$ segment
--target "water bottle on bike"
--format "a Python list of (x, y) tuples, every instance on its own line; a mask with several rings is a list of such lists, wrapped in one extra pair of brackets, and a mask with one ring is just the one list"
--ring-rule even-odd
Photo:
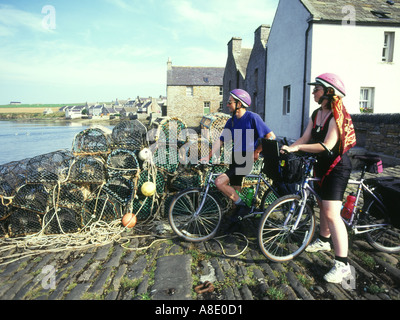
[(353, 211), (356, 199), (355, 195), (352, 192), (351, 194), (347, 196), (346, 202), (343, 207), (341, 212), (341, 216), (345, 219), (349, 220), (351, 218)]

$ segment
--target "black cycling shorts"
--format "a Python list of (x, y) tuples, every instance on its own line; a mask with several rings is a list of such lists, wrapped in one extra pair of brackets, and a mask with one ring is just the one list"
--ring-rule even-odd
[(347, 155), (343, 155), (341, 160), (332, 170), (329, 175), (324, 178), (320, 187), (319, 183), (314, 183), (315, 190), (321, 198), (322, 200), (343, 201), (344, 194), (347, 187), (348, 182), (352, 169), (350, 160)]
[[(254, 161), (254, 153), (248, 154), (246, 158), (246, 161), (243, 162), (244, 158), (246, 154), (244, 151), (241, 155), (242, 157), (239, 161), (244, 163), (237, 164), (235, 160), (235, 153), (232, 153), (232, 162), (229, 166), (228, 170), (225, 173), (228, 177), (230, 181), (230, 185), (237, 186), (241, 186), (244, 178), (247, 175), (251, 173), (253, 167)], [(238, 169), (240, 170), (238, 173)]]

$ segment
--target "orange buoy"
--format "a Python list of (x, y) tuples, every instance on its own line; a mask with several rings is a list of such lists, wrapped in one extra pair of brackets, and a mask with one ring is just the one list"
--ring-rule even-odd
[(126, 213), (122, 218), (122, 223), (124, 227), (129, 228), (129, 229), (134, 227), (136, 225), (137, 219), (136, 215), (132, 213)]

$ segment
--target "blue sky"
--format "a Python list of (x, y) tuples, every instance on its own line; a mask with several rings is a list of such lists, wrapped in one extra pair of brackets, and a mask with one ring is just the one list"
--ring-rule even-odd
[(253, 47), (254, 31), (262, 24), (272, 24), (278, 0), (93, 0), (0, 0), (0, 104), (7, 104), (11, 101), (20, 101), (24, 103), (66, 103), (108, 101), (138, 97), (166, 95), (166, 64), (169, 57), (175, 66), (203, 66), (224, 67), (227, 59), (227, 43), (233, 37), (242, 37), (242, 47)]

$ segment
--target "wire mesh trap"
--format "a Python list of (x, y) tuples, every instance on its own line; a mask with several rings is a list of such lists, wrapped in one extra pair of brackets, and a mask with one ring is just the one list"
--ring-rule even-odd
[(57, 183), (58, 181), (62, 181), (66, 179), (70, 165), (71, 160), (73, 159), (73, 155), (70, 151), (66, 150), (59, 150), (61, 151), (52, 152), (47, 154), (36, 156), (28, 160), (26, 166), (25, 170), (26, 180), (29, 183)]
[(93, 156), (77, 156), (73, 161), (70, 168), (69, 173), (68, 181), (78, 183), (97, 183), (102, 184), (106, 179), (106, 171), (105, 162), (102, 158)]
[(107, 168), (109, 176), (118, 175), (135, 175), (138, 170), (140, 170), (140, 165), (137, 157), (134, 151), (122, 149), (116, 149), (111, 152), (107, 159)]
[(30, 159), (23, 159), (25, 160), (11, 162), (0, 166), (0, 183), (2, 187), (0, 191), (5, 193), (0, 195), (7, 197), (14, 196), (17, 190), (27, 182), (26, 173), (26, 168), (27, 164)]
[(43, 219), (43, 228), (45, 234), (56, 234), (73, 233), (79, 231), (82, 225), (82, 221), (80, 213), (77, 212), (72, 209), (63, 207), (53, 208), (47, 212)]
[(85, 201), (82, 211), (82, 225), (85, 227), (90, 225), (98, 221), (111, 222), (122, 218), (122, 208), (117, 202), (107, 195), (101, 194), (100, 196), (91, 198)]
[(8, 232), (11, 237), (20, 237), (37, 233), (42, 230), (42, 216), (32, 211), (24, 209), (18, 209), (14, 210), (8, 219)]
[(49, 192), (43, 184), (27, 184), (18, 189), (17, 193), (13, 199), (12, 204), (15, 207), (32, 211), (40, 214), (44, 214), (47, 212), (49, 203)]
[(111, 137), (110, 132), (106, 128), (100, 127), (94, 127), (92, 128), (86, 129), (78, 133), (74, 138), (72, 145), (72, 151), (74, 155), (107, 155), (111, 150)]
[(127, 121), (129, 120), (119, 122), (112, 130), (112, 140), (113, 148), (116, 148), (130, 150), (139, 150), (146, 146), (147, 146), (147, 130), (143, 123), (136, 119), (137, 120)]
[(187, 138), (182, 139), (181, 131), (187, 128), (186, 124), (180, 119), (175, 117), (161, 117), (153, 121), (151, 125), (152, 133), (148, 140), (153, 141), (158, 141), (162, 143), (168, 143), (172, 142), (172, 143), (176, 142), (179, 144), (183, 144)]
[(112, 198), (116, 200), (123, 205), (127, 205), (134, 195), (134, 184), (132, 181), (127, 179), (122, 176), (114, 176), (107, 181), (107, 182), (103, 187), (103, 191), (107, 192)]

